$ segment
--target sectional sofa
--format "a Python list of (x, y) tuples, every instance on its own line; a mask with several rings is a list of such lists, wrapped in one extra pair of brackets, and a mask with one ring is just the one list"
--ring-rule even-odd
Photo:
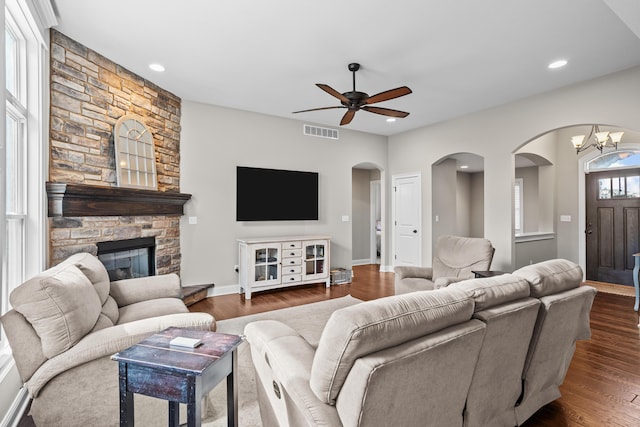
[(318, 346), (311, 345), (295, 330), (281, 322), (265, 320), (248, 324), (245, 329), (256, 373), (261, 418), (265, 426), (519, 426), (542, 406), (560, 397), (559, 387), (563, 381), (575, 350), (576, 340), (590, 338), (589, 316), (596, 289), (581, 285), (583, 275), (579, 266), (566, 260), (553, 260), (519, 269), (512, 274), (458, 282), (438, 290), (413, 292), (361, 303), (335, 311), (326, 323), (316, 325), (322, 331)]

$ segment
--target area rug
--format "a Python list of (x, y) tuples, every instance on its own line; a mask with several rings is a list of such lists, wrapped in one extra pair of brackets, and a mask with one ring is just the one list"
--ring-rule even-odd
[[(251, 322), (259, 320), (279, 320), (293, 327), (310, 343), (315, 346), (319, 341), (322, 328), (318, 328), (318, 324), (325, 324), (335, 310), (355, 304), (362, 301), (349, 295), (344, 297), (267, 312), (224, 320), (217, 322), (217, 332), (228, 333), (242, 335), (245, 325)], [(255, 376), (249, 346), (245, 341), (238, 349), (238, 386), (239, 414), (238, 425), (244, 427), (262, 427), (257, 399)], [(211, 397), (213, 404), (207, 411), (207, 416), (202, 425), (206, 427), (227, 427), (226, 408), (226, 381), (222, 381), (212, 392)]]

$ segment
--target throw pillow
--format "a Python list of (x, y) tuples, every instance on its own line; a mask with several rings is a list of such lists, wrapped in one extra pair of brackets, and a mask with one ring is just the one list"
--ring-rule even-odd
[(47, 358), (51, 358), (69, 349), (92, 330), (97, 321), (101, 311), (101, 304), (100, 299), (93, 285), (77, 266), (70, 264), (65, 264), (46, 271), (22, 284), (11, 293), (10, 301), (15, 310), (20, 313), (29, 321), (41, 340), (43, 353)]

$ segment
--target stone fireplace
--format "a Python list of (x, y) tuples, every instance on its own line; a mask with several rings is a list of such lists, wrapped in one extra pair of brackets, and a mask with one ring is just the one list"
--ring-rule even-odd
[[(180, 132), (181, 102), (180, 98), (116, 64), (98, 53), (58, 32), (51, 29), (51, 49), (50, 80), (51, 85), (49, 181), (47, 185), (49, 200), (49, 265), (55, 265), (74, 253), (83, 252), (98, 253), (98, 246), (106, 242), (144, 238), (153, 239), (155, 244), (154, 268), (157, 274), (180, 273), (180, 219), (183, 205), (191, 196), (180, 193)], [(113, 132), (113, 127), (118, 118), (126, 114), (133, 114), (141, 118), (153, 134), (158, 182), (157, 191), (117, 188)]]

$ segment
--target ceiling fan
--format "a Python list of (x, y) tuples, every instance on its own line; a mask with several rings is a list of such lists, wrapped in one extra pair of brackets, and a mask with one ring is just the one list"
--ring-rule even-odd
[(380, 107), (369, 106), (372, 104), (397, 98), (412, 93), (411, 89), (406, 86), (404, 86), (389, 90), (370, 96), (367, 93), (356, 91), (355, 84), (355, 74), (360, 68), (360, 64), (356, 63), (349, 63), (348, 68), (353, 74), (353, 90), (348, 92), (340, 93), (326, 84), (315, 84), (321, 89), (340, 100), (341, 106), (323, 107), (292, 112), (297, 113), (339, 108), (347, 108), (348, 110), (341, 119), (340, 126), (345, 125), (351, 122), (356, 112), (361, 109), (373, 113), (393, 117), (404, 118), (410, 113), (397, 110)]

